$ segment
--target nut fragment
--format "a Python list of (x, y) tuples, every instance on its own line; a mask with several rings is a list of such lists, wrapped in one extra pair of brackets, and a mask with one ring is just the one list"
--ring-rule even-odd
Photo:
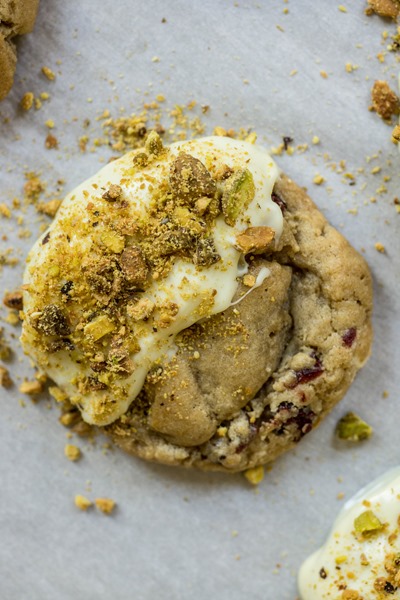
[(64, 453), (66, 457), (70, 461), (74, 462), (80, 459), (81, 457), (81, 453), (80, 448), (72, 444), (66, 444), (64, 448)]
[(396, 125), (393, 131), (392, 132), (392, 141), (397, 144), (398, 143), (400, 143), (400, 125)]
[(242, 233), (236, 236), (236, 247), (245, 254), (252, 252), (259, 253), (266, 251), (274, 240), (275, 232), (272, 228), (260, 226), (261, 227), (251, 227), (247, 229)]
[(148, 319), (153, 311), (155, 306), (154, 302), (147, 298), (142, 298), (136, 303), (131, 303), (127, 305), (127, 313), (131, 319), (135, 321), (139, 321), (144, 319)]
[(17, 291), (6, 293), (3, 299), (3, 304), (9, 308), (17, 310), (22, 310), (23, 308), (23, 297), (22, 292), (17, 290)]
[(95, 342), (100, 339), (106, 335), (112, 332), (115, 328), (114, 324), (107, 315), (101, 315), (90, 322), (84, 327), (84, 332), (86, 336), (91, 336)]
[(370, 426), (357, 415), (355, 413), (349, 412), (337, 422), (335, 433), (339, 439), (341, 439), (352, 442), (358, 442), (367, 439), (372, 436), (373, 430), (371, 426)]
[(67, 320), (62, 310), (57, 305), (51, 304), (45, 307), (37, 319), (36, 323), (32, 323), (38, 330), (43, 332), (45, 335), (64, 336), (70, 334), (70, 329), (68, 325)]
[(244, 475), (249, 482), (253, 485), (255, 485), (260, 484), (264, 477), (264, 468), (261, 464), (259, 466), (248, 469), (244, 472)]
[(96, 498), (95, 501), (96, 508), (105, 514), (110, 515), (113, 511), (115, 509), (116, 503), (114, 500), (107, 498)]
[(181, 153), (172, 163), (170, 169), (170, 175), (169, 179), (171, 188), (175, 197), (190, 204), (194, 204), (198, 198), (212, 196), (216, 193), (216, 184), (211, 175), (203, 163), (194, 157), (186, 153)]
[(230, 226), (234, 226), (238, 217), (248, 206), (255, 196), (255, 187), (252, 173), (247, 169), (240, 169), (233, 174), (227, 181), (223, 192), (222, 201), (222, 210), (225, 218), (225, 222)]
[(376, 80), (371, 91), (372, 105), (372, 109), (378, 113), (384, 120), (390, 120), (393, 115), (399, 114), (400, 104), (399, 98), (393, 90), (389, 86), (386, 81), (380, 80)]
[(8, 369), (2, 366), (0, 366), (0, 386), (7, 388), (11, 387), (13, 383), (11, 377), (10, 377)]
[(79, 495), (76, 495), (74, 500), (75, 506), (79, 509), (83, 511), (85, 511), (92, 506), (92, 502), (84, 496), (77, 494)]
[(196, 245), (196, 250), (193, 259), (194, 264), (200, 266), (209, 266), (221, 260), (221, 257), (218, 252), (215, 246), (214, 240), (211, 238), (198, 238)]
[(149, 274), (149, 270), (141, 249), (137, 246), (130, 246), (123, 251), (120, 260), (120, 265), (125, 276), (129, 283), (138, 287), (143, 287), (146, 283)]
[(32, 380), (34, 381), (25, 381), (20, 385), (19, 390), (21, 393), (29, 395), (35, 395), (41, 393), (43, 390), (43, 386), (41, 382), (36, 380)]
[(354, 526), (355, 532), (364, 536), (378, 532), (382, 530), (384, 526), (372, 510), (366, 510), (354, 519)]
[(118, 254), (122, 252), (125, 246), (125, 238), (119, 234), (111, 230), (107, 230), (102, 233), (100, 238), (102, 243), (112, 252)]
[(121, 186), (115, 184), (111, 184), (109, 188), (102, 196), (103, 199), (110, 202), (114, 202), (118, 199), (119, 199), (122, 193), (122, 189)]
[(163, 150), (163, 144), (161, 139), (157, 132), (153, 130), (149, 134), (146, 141), (145, 146), (146, 151), (151, 155), (157, 156), (161, 154)]

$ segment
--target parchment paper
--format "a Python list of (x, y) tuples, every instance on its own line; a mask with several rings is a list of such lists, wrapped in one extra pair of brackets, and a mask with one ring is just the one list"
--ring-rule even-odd
[[(27, 358), (18, 353), (9, 368), (17, 385), (9, 392), (0, 391), (0, 598), (6, 600), (178, 599), (197, 600), (215, 596), (220, 599), (295, 600), (296, 573), (303, 559), (321, 543), (342, 503), (336, 496), (343, 492), (346, 499), (360, 487), (400, 461), (398, 425), (399, 364), (399, 220), (393, 201), (399, 194), (399, 157), (390, 139), (390, 128), (375, 114), (368, 111), (370, 87), (375, 79), (386, 79), (395, 87), (395, 56), (389, 53), (382, 64), (376, 56), (389, 42), (382, 43), (382, 30), (394, 33), (394, 26), (376, 17), (365, 17), (363, 2), (346, 2), (347, 13), (339, 11), (337, 2), (304, 0), (251, 2), (218, 0), (188, 1), (42, 0), (35, 31), (18, 43), (19, 62), (15, 85), (9, 98), (0, 104), (0, 162), (1, 202), (10, 206), (14, 197), (21, 198), (25, 171), (37, 171), (53, 190), (58, 179), (65, 179), (65, 192), (98, 169), (113, 152), (107, 148), (80, 154), (76, 144), (85, 118), (94, 123), (104, 109), (134, 111), (144, 99), (163, 93), (169, 106), (194, 100), (211, 108), (205, 119), (209, 134), (214, 126), (254, 128), (267, 145), (278, 146), (283, 136), (293, 137), (295, 145), (309, 143), (307, 152), (277, 157), (280, 166), (311, 194), (335, 226), (339, 227), (369, 261), (375, 280), (375, 343), (372, 357), (344, 399), (318, 429), (307, 436), (294, 451), (279, 459), (256, 490), (241, 476), (213, 475), (147, 464), (116, 451), (102, 452), (102, 438), (94, 444), (75, 438), (83, 453), (82, 461), (73, 465), (63, 455), (67, 431), (57, 422), (58, 412), (45, 398), (35, 404), (25, 397), (26, 407), (20, 406), (19, 382), (34, 375)], [(24, 257), (41, 226), (35, 210), (28, 209), (25, 219), (32, 238), (18, 238), (16, 219), (0, 218), (3, 249), (13, 246), (21, 261), (16, 268), (5, 267), (0, 277), (1, 292), (14, 289), (20, 282)], [(364, 444), (349, 448), (333, 441), (334, 423), (348, 410), (355, 410), (375, 428), (374, 436)], [(79, 513), (73, 502), (76, 493), (114, 498), (119, 506), (110, 518), (95, 511)], [(51, 93), (41, 110), (24, 113), (17, 106), (25, 91)], [(53, 119), (60, 150), (44, 149), (47, 119)], [(355, 174), (356, 185), (333, 171), (326, 160), (328, 154), (332, 163), (346, 160), (344, 171)], [(15, 349), (20, 329), (4, 324)], [(39, 71), (46, 64), (58, 77), (49, 83)], [(320, 187), (311, 182), (318, 172), (327, 179)], [(385, 244), (386, 253), (376, 252), (375, 242)], [(352, 73), (346, 72), (345, 63), (359, 66)], [(383, 167), (380, 174), (370, 174), (374, 165)], [(384, 182), (388, 193), (375, 193)], [(310, 143), (313, 136), (320, 137), (320, 145)]]

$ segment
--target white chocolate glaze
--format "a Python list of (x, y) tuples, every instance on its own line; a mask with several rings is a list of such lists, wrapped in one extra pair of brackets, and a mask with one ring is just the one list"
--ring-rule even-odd
[[(24, 298), (26, 322), (21, 340), (25, 350), (35, 361), (80, 408), (84, 419), (90, 423), (106, 426), (124, 413), (140, 391), (150, 368), (170, 358), (176, 350), (174, 339), (178, 333), (201, 319), (225, 310), (230, 306), (237, 290), (239, 277), (247, 273), (247, 264), (243, 259), (243, 254), (234, 247), (236, 235), (251, 226), (267, 226), (275, 230), (275, 238), (279, 240), (283, 225), (282, 213), (271, 197), (273, 187), (279, 173), (276, 164), (263, 148), (246, 142), (219, 137), (210, 137), (197, 140), (175, 143), (168, 147), (167, 159), (156, 160), (141, 170), (140, 175), (132, 174), (133, 151), (109, 164), (77, 188), (65, 198), (55, 219), (47, 232), (34, 246), (29, 255), (24, 280), (27, 291)], [(238, 218), (234, 227), (227, 224), (222, 215), (217, 217), (213, 234), (215, 246), (222, 259), (216, 263), (200, 269), (193, 263), (177, 257), (169, 274), (159, 281), (154, 280), (143, 296), (157, 306), (169, 301), (178, 307), (177, 315), (169, 326), (156, 329), (153, 321), (142, 322), (138, 334), (141, 350), (131, 357), (135, 366), (133, 373), (127, 378), (115, 383), (124, 392), (119, 395), (103, 389), (84, 394), (78, 390), (76, 383), (80, 376), (90, 376), (90, 367), (80, 358), (78, 362), (74, 353), (63, 349), (55, 353), (46, 353), (39, 349), (34, 328), (29, 326), (29, 315), (35, 309), (34, 290), (28, 290), (34, 275), (40, 268), (47, 273), (52, 264), (49, 255), (52, 241), (63, 235), (63, 224), (85, 223), (89, 218), (85, 209), (88, 200), (96, 207), (98, 202), (104, 206), (104, 201), (96, 190), (105, 190), (112, 184), (120, 185), (125, 199), (128, 203), (131, 218), (145, 218), (157, 182), (168, 177), (170, 164), (182, 151), (200, 160), (209, 168), (224, 164), (232, 168), (246, 167), (253, 175), (255, 190), (254, 199)], [(83, 256), (91, 250), (101, 225), (92, 233), (84, 236), (72, 233), (69, 237), (69, 248)], [(257, 276), (255, 288), (269, 275), (268, 269), (263, 269)], [(50, 243), (43, 245), (43, 239), (50, 232)]]
[[(399, 526), (400, 508), (400, 466), (389, 471), (361, 490), (345, 504), (338, 516), (324, 545), (307, 559), (300, 568), (298, 580), (299, 590), (302, 600), (337, 600), (348, 598), (371, 600), (381, 598), (400, 598), (400, 588), (393, 584), (394, 591), (388, 586), (390, 593), (378, 589), (391, 577), (385, 566), (386, 557), (400, 552)], [(370, 536), (355, 536), (355, 518), (366, 511), (371, 511), (385, 527)], [(350, 596), (351, 589), (360, 595)]]

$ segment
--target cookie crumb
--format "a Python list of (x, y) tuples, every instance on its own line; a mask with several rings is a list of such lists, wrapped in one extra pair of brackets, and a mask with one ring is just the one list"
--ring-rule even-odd
[(244, 473), (245, 478), (253, 485), (257, 485), (257, 484), (261, 483), (264, 477), (264, 468), (261, 464), (260, 466), (254, 467), (246, 470)]
[(42, 72), (48, 80), (53, 81), (55, 80), (56, 76), (54, 72), (48, 67), (47, 66), (43, 66), (41, 70)]
[(56, 137), (50, 134), (48, 134), (45, 141), (45, 147), (48, 149), (57, 149), (58, 147), (58, 141)]
[(3, 300), (3, 304), (7, 307), (11, 309), (18, 310), (18, 311), (23, 309), (23, 299), (22, 292), (18, 290), (17, 290), (13, 292), (9, 292), (5, 294)]
[(347, 13), (347, 8), (345, 6), (341, 5), (339, 5), (338, 8), (340, 12)]
[(28, 111), (32, 108), (34, 100), (34, 94), (31, 92), (26, 92), (23, 96), (20, 102), (21, 107), (24, 111)]
[(72, 444), (66, 444), (64, 449), (64, 453), (67, 458), (71, 461), (74, 462), (80, 459), (82, 455), (79, 447), (76, 446)]
[(376, 250), (381, 253), (385, 253), (385, 247), (382, 243), (378, 242), (374, 244)]
[(319, 185), (323, 184), (325, 181), (324, 177), (322, 175), (318, 174), (314, 176), (313, 181), (314, 184)]
[(13, 383), (11, 377), (10, 377), (8, 369), (2, 366), (0, 366), (0, 386), (4, 387), (5, 388), (9, 388), (11, 387)]
[(109, 515), (114, 511), (116, 504), (117, 503), (113, 500), (108, 498), (96, 498), (95, 500), (95, 504), (98, 510), (107, 515)]
[(400, 125), (396, 125), (393, 131), (392, 132), (392, 139), (393, 143), (398, 144), (400, 141)]
[(368, 8), (366, 9), (366, 13), (368, 16), (375, 13), (382, 17), (389, 18), (396, 20), (399, 14), (400, 10), (400, 3), (396, 0), (368, 0)]
[(75, 506), (79, 509), (83, 511), (87, 511), (87, 509), (91, 507), (93, 503), (87, 498), (85, 496), (81, 495), (77, 494), (79, 495), (76, 495), (74, 500)]
[(380, 80), (376, 80), (371, 91), (372, 109), (385, 120), (390, 120), (393, 115), (399, 114), (400, 103), (397, 94), (391, 89), (386, 81)]
[(24, 394), (31, 395), (35, 395), (41, 393), (43, 390), (42, 382), (35, 380), (31, 381), (24, 381), (19, 387), (19, 391)]

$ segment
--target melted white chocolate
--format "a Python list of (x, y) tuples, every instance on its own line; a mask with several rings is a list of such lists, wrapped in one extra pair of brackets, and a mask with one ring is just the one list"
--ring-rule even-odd
[[(382, 583), (389, 579), (389, 573), (385, 566), (385, 560), (389, 556), (400, 552), (399, 528), (400, 506), (400, 467), (391, 470), (361, 490), (344, 505), (335, 522), (325, 544), (304, 562), (299, 572), (298, 584), (302, 600), (339, 600), (343, 598), (351, 597), (369, 600), (381, 598), (400, 598), (400, 589), (386, 593), (380, 590), (378, 580)], [(371, 536), (360, 537), (355, 535), (355, 519), (367, 510), (372, 512), (385, 527)], [(360, 596), (343, 596), (344, 590), (357, 592)]]
[[(274, 229), (276, 240), (281, 236), (283, 221), (281, 210), (271, 199), (271, 193), (279, 172), (275, 163), (263, 148), (245, 142), (219, 137), (210, 137), (197, 140), (175, 143), (169, 146), (167, 159), (154, 161), (140, 171), (140, 177), (131, 174), (134, 151), (107, 165), (94, 176), (79, 186), (65, 198), (57, 215), (49, 229), (52, 240), (63, 233), (59, 222), (66, 219), (71, 223), (89, 218), (85, 209), (87, 198), (93, 198), (93, 188), (100, 190), (108, 189), (111, 183), (122, 186), (124, 199), (128, 202), (131, 216), (137, 219), (143, 218), (152, 199), (155, 182), (167, 177), (171, 161), (183, 151), (199, 159), (208, 167), (212, 158), (213, 168), (224, 165), (249, 169), (253, 176), (256, 192), (254, 198), (233, 227), (226, 224), (222, 215), (218, 216), (212, 235), (221, 260), (210, 266), (200, 269), (190, 262), (177, 258), (169, 274), (159, 281), (155, 280), (142, 296), (156, 305), (172, 301), (178, 308), (177, 316), (168, 327), (155, 329), (151, 323), (142, 322), (140, 328), (140, 351), (131, 356), (135, 367), (131, 376), (114, 384), (122, 386), (124, 394), (112, 394), (107, 390), (99, 390), (84, 394), (77, 392), (77, 377), (91, 375), (90, 366), (83, 361), (77, 362), (66, 349), (54, 353), (45, 353), (38, 349), (33, 328), (25, 327), (21, 340), (25, 350), (68, 395), (81, 409), (83, 417), (87, 422), (102, 425), (111, 423), (125, 412), (140, 391), (150, 367), (171, 358), (176, 350), (174, 339), (177, 334), (201, 319), (225, 310), (230, 306), (237, 290), (239, 277), (247, 272), (247, 264), (243, 259), (243, 254), (234, 247), (236, 235), (251, 226), (267, 226)], [(43, 236), (30, 251), (24, 282), (28, 289), (34, 272), (50, 266), (47, 261), (50, 244), (42, 245)], [(76, 235), (70, 241), (70, 247), (89, 252), (93, 244), (95, 233), (84, 237)], [(34, 309), (31, 293), (26, 293), (24, 300), (25, 315)], [(270, 274), (265, 268), (257, 277), (256, 287)]]

